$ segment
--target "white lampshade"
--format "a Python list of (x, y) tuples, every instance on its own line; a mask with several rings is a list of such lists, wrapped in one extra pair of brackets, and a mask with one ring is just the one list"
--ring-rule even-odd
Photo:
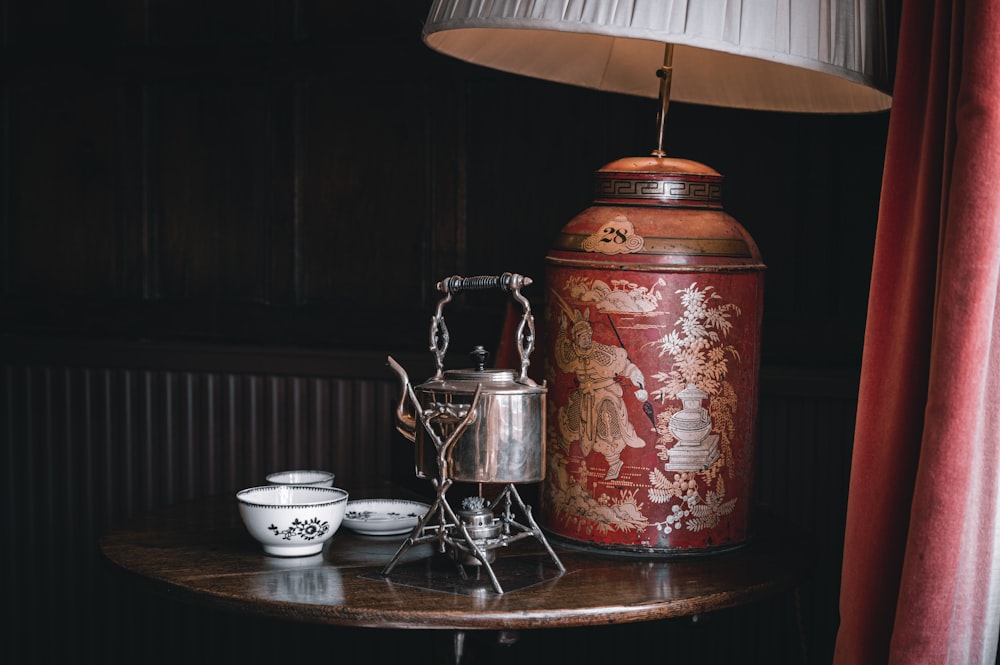
[(656, 71), (663, 63), (665, 43), (674, 44), (671, 100), (761, 110), (840, 113), (871, 112), (889, 108), (889, 58), (884, 51), (886, 27), (881, 0), (435, 0), (422, 33), (427, 44), (435, 50), (469, 62), (517, 74), (601, 90), (657, 98), (660, 89)]

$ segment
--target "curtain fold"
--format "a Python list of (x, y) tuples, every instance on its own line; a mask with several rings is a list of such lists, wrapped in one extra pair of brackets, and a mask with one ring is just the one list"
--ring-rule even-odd
[(845, 665), (872, 663), (992, 663), (996, 661), (1000, 593), (1000, 343), (1000, 4), (986, 0), (935, 0), (932, 10), (923, 3), (904, 3), (869, 303), (848, 505), (835, 662)]

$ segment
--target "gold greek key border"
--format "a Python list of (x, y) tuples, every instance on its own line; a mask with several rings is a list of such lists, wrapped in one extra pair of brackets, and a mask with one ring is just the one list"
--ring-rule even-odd
[(654, 180), (635, 178), (599, 177), (595, 183), (595, 197), (609, 199), (669, 201), (687, 201), (701, 203), (721, 202), (722, 182), (710, 181), (667, 179)]

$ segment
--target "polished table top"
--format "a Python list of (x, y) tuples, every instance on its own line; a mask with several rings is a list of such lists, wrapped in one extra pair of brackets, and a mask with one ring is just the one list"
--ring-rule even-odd
[(500, 550), (491, 567), (506, 580), (503, 594), (496, 593), (487, 581), (470, 580), (458, 591), (450, 590), (448, 578), (458, 567), (427, 544), (411, 547), (386, 579), (379, 574), (407, 536), (362, 536), (341, 527), (319, 555), (300, 558), (268, 557), (242, 526), (235, 497), (226, 495), (185, 502), (139, 516), (102, 537), (100, 545), (105, 558), (140, 581), (175, 597), (218, 608), (297, 621), (360, 627), (477, 630), (511, 630), (612, 624), (691, 616), (750, 603), (797, 587), (806, 572), (806, 548), (802, 539), (771, 519), (759, 519), (758, 533), (748, 544), (728, 552), (671, 558), (597, 552), (564, 546), (548, 538), (566, 570), (560, 574), (539, 541), (532, 537)]

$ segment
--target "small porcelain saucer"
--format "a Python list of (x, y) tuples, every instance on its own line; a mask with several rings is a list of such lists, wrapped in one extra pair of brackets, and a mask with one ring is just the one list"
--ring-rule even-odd
[(431, 508), (428, 504), (412, 501), (388, 499), (349, 500), (343, 522), (344, 526), (360, 534), (381, 536), (406, 534), (413, 530), (421, 517)]

